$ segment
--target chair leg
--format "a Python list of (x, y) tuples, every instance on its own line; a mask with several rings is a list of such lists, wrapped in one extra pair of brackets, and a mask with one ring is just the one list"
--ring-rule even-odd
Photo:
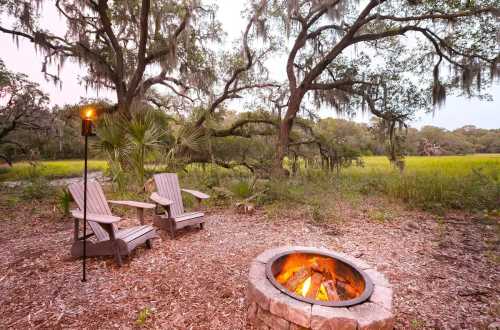
[(123, 263), (122, 261), (122, 257), (119, 250), (118, 243), (115, 239), (113, 243), (114, 248), (115, 258), (115, 259), (119, 266), (121, 267)]
[(107, 226), (106, 225), (105, 229), (108, 233), (110, 235), (110, 239), (113, 247), (115, 258), (115, 259), (119, 266), (122, 266), (123, 262), (122, 261), (122, 256), (121, 258), (118, 242), (116, 239), (115, 232), (113, 227), (111, 224)]
[(203, 229), (204, 227), (204, 223), (200, 223), (200, 229)]
[(170, 235), (171, 239), (174, 239), (175, 237), (175, 223), (173, 219), (170, 219), (169, 224), (170, 222)]
[(148, 249), (152, 249), (152, 240), (150, 239), (149, 238), (146, 242), (146, 248)]

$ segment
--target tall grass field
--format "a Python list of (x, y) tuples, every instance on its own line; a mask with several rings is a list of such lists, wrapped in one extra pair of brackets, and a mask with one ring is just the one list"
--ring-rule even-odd
[[(350, 193), (385, 195), (417, 207), (434, 210), (444, 209), (487, 210), (500, 211), (500, 154), (475, 154), (477, 155), (428, 157), (412, 156), (405, 159), (405, 170), (401, 172), (393, 167), (385, 156), (372, 156), (363, 158), (364, 166), (353, 166), (343, 169), (340, 175), (312, 169), (303, 169), (299, 185), (303, 187), (283, 185), (284, 190), (296, 190), (303, 192), (307, 191), (321, 195), (323, 191), (333, 188)], [(230, 182), (221, 178), (229, 176), (243, 178), (251, 174), (243, 169), (230, 170), (219, 168), (206, 171), (205, 167), (190, 165), (187, 172), (182, 173), (183, 180), (207, 187), (222, 186)], [(35, 166), (38, 175), (51, 179), (78, 176), (82, 174), (84, 161), (79, 160), (41, 161)], [(33, 166), (26, 162), (19, 162), (12, 167), (0, 166), (0, 181), (27, 180), (33, 172)], [(90, 160), (89, 171), (105, 171), (107, 167), (106, 160)], [(237, 195), (250, 195), (251, 191), (243, 194), (238, 183), (227, 186), (231, 190), (236, 190)]]
[[(58, 160), (56, 161), (45, 161), (37, 162), (35, 166), (27, 162), (19, 162), (14, 164), (13, 167), (4, 166), (0, 167), (0, 181), (10, 181), (25, 180), (29, 178), (35, 169), (39, 175), (51, 179), (81, 176), (84, 168), (84, 164), (83, 160)], [(103, 160), (88, 160), (88, 171), (104, 171), (107, 167), (107, 163)]]
[(402, 173), (391, 166), (387, 158), (376, 156), (364, 158), (365, 167), (352, 167), (345, 169), (341, 176), (342, 184), (365, 193), (381, 193), (414, 205), (432, 209), (447, 208), (475, 210), (491, 210), (500, 209), (500, 154), (477, 154), (464, 156), (418, 157), (406, 157), (405, 162), (405, 169)]

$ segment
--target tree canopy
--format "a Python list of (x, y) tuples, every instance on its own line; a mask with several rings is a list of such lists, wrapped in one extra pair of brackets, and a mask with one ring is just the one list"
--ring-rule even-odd
[(498, 1), (454, 1), (374, 0), (361, 2), (339, 0), (319, 1), (290, 1), (268, 0), (264, 9), (265, 25), (268, 34), (279, 34), (284, 36), (284, 44), (288, 43), (286, 68), (289, 96), (287, 107), (280, 129), (279, 147), (277, 153), (277, 168), (281, 167), (281, 163), (288, 150), (290, 132), (306, 95), (312, 97), (316, 105), (326, 105), (344, 113), (366, 108), (379, 117), (389, 122), (388, 126), (392, 131), (397, 123), (403, 123), (415, 110), (441, 104), (449, 91), (459, 87), (469, 95), (473, 93), (471, 86), (474, 82), (479, 90), (489, 80), (499, 74), (498, 63), (499, 55), (496, 37), (496, 17), (498, 13)]
[[(188, 85), (195, 85), (203, 90), (208, 90), (214, 80), (213, 68), (209, 65), (213, 59), (211, 50), (212, 44), (220, 39), (220, 24), (214, 20), (214, 7), (204, 6), (198, 0), (184, 1), (105, 1), (56, 0), (54, 4), (39, 0), (23, 1), (4, 0), (0, 4), (0, 13), (9, 15), (14, 19), (11, 25), (1, 21), (0, 31), (10, 34), (17, 40), (23, 38), (33, 43), (45, 55), (41, 70), (55, 82), (59, 81), (59, 72), (50, 72), (48, 64), (55, 63), (58, 71), (66, 60), (74, 60), (86, 68), (86, 74), (81, 78), (87, 87), (106, 88), (116, 91), (117, 109), (128, 116), (132, 102), (142, 99), (152, 86), (161, 85), (178, 93)], [(55, 6), (59, 14), (66, 20), (67, 32), (59, 36), (46, 27), (40, 25), (39, 18), (45, 6)]]
[(10, 152), (14, 146), (26, 153), (25, 142), (14, 137), (21, 132), (26, 131), (32, 132), (49, 129), (51, 121), (48, 111), (48, 96), (40, 90), (38, 84), (31, 82), (26, 75), (12, 72), (6, 69), (2, 61), (0, 59), (0, 158), (9, 163), (11, 162), (11, 156)]

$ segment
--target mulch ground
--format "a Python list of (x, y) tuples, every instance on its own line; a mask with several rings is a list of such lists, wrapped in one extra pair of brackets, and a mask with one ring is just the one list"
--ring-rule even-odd
[(461, 214), (450, 214), (436, 221), (436, 216), (395, 206), (397, 215), (386, 221), (371, 220), (370, 209), (381, 206), (379, 200), (367, 199), (357, 208), (346, 205), (339, 207), (345, 220), (330, 224), (312, 224), (306, 212), (283, 210), (283, 216), (270, 219), (262, 209), (253, 215), (240, 215), (229, 209), (214, 209), (207, 213), (205, 230), (191, 229), (182, 231), (174, 241), (162, 232), (151, 250), (140, 248), (126, 260), (123, 267), (118, 267), (111, 258), (92, 258), (88, 260), (88, 282), (81, 283), (81, 262), (69, 255), (73, 225), (71, 220), (62, 218), (51, 204), (37, 202), (11, 205), (0, 197), (0, 328), (134, 328), (140, 311), (146, 308), (151, 311), (142, 326), (149, 328), (180, 329), (244, 329), (246, 309), (245, 295), (248, 267), (252, 259), (265, 249), (283, 245), (307, 245), (328, 248), (357, 256), (374, 265), (389, 278), (395, 289), (394, 305), (397, 329), (481, 329), (500, 319), (498, 220), (486, 221)]

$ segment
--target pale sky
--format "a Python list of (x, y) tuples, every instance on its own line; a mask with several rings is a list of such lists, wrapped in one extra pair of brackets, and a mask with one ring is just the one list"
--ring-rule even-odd
[[(31, 43), (21, 40), (18, 49), (9, 35), (0, 33), (0, 57), (11, 71), (26, 73), (32, 80), (38, 82), (44, 91), (50, 95), (52, 104), (61, 105), (75, 103), (82, 97), (90, 97), (101, 96), (114, 99), (114, 93), (109, 91), (98, 93), (92, 90), (88, 90), (78, 83), (78, 77), (82, 69), (75, 63), (67, 62), (61, 71), (62, 87), (56, 86), (50, 81), (46, 81), (41, 71), (41, 55), (37, 54)], [(451, 96), (447, 98), (446, 103), (442, 108), (436, 111), (434, 115), (422, 113), (417, 115), (417, 120), (410, 125), (419, 128), (425, 125), (432, 125), (452, 130), (469, 124), (484, 128), (500, 128), (500, 84), (496, 83), (488, 92), (493, 95), (493, 102)], [(227, 33), (228, 46), (231, 41), (239, 37), (246, 24), (246, 20), (239, 15), (243, 9), (246, 0), (212, 0), (219, 5), (218, 17)], [(65, 28), (63, 22), (55, 10), (53, 6), (46, 4), (43, 16), (44, 27), (49, 26), (51, 31), (62, 33)], [(282, 79), (286, 77), (285, 72), (286, 57), (275, 57), (272, 61), (272, 68), (271, 72), (274, 78)], [(323, 109), (320, 113), (321, 117), (335, 116), (333, 110)], [(354, 120), (368, 122), (370, 115), (358, 115)]]

